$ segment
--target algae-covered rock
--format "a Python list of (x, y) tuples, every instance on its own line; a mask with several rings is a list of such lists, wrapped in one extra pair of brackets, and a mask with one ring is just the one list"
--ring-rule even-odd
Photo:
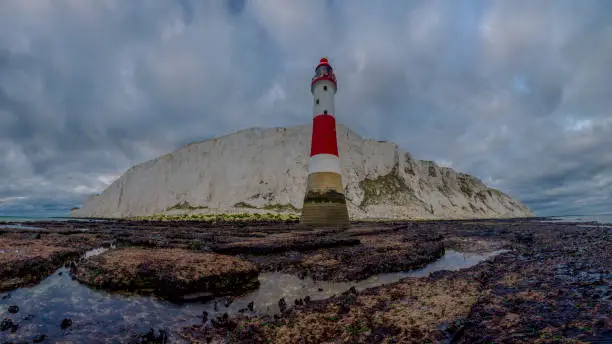
[[(61, 245), (61, 242), (57, 240), (50, 240), (48, 235), (41, 239), (21, 239), (14, 235), (5, 234), (7, 237), (0, 237), (0, 291), (13, 289), (24, 286), (30, 285), (38, 282), (49, 275), (56, 269), (63, 265), (65, 261), (78, 257), (81, 251), (78, 245)], [(65, 242), (71, 239), (67, 236)]]
[(171, 299), (178, 299), (194, 293), (211, 296), (238, 293), (258, 286), (258, 269), (251, 263), (232, 256), (209, 253), (202, 253), (181, 249), (158, 249), (124, 248), (110, 251), (98, 256), (93, 257), (85, 262), (74, 267), (73, 274), (78, 280), (91, 286), (112, 290), (120, 290), (142, 292), (153, 292), (158, 295)]

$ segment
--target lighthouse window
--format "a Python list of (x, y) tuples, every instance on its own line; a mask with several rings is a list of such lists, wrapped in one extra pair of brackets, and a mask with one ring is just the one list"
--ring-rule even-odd
[(324, 91), (327, 91), (327, 86), (325, 86), (323, 87)]
[(315, 74), (317, 77), (322, 76), (326, 76), (331, 74), (332, 73), (330, 68), (328, 66), (324, 65), (320, 66), (319, 66), (315, 72)]
[(320, 103), (318, 98), (317, 100), (316, 98), (316, 104), (318, 105)]

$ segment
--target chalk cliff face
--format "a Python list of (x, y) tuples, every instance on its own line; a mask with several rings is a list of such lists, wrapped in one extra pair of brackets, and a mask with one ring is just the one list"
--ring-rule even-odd
[[(81, 208), (72, 211), (71, 215), (77, 217), (126, 217), (168, 213), (211, 213), (277, 211), (298, 211), (302, 206), (306, 184), (311, 133), (310, 124), (288, 128), (248, 129), (221, 137), (187, 145), (174, 152), (133, 167), (108, 187), (102, 194), (93, 196), (86, 200)], [(489, 188), (476, 178), (438, 165), (433, 162), (416, 160), (393, 144), (365, 139), (346, 127), (338, 124), (337, 132), (343, 182), (351, 219), (376, 218), (481, 218), (533, 216), (530, 210), (518, 201), (497, 190)]]

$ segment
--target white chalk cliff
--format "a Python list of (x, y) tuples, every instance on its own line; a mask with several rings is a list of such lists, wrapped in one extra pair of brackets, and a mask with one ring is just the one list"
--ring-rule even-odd
[[(90, 196), (81, 207), (70, 212), (73, 217), (126, 217), (168, 213), (219, 213), (253, 211), (298, 211), (302, 206), (306, 184), (311, 134), (311, 125), (302, 125), (288, 128), (248, 129), (217, 138), (186, 145), (174, 152), (132, 167), (99, 195)], [(484, 218), (533, 216), (530, 210), (518, 201), (497, 190), (489, 188), (476, 178), (438, 165), (430, 161), (416, 160), (392, 143), (364, 139), (345, 126), (338, 125), (337, 132), (343, 182), (351, 218)]]

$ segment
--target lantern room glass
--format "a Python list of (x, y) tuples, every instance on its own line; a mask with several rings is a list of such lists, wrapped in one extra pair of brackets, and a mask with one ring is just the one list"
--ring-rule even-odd
[(320, 65), (315, 71), (315, 75), (312, 79), (317, 78), (323, 76), (330, 76), (332, 73), (331, 69), (329, 66), (325, 65)]

